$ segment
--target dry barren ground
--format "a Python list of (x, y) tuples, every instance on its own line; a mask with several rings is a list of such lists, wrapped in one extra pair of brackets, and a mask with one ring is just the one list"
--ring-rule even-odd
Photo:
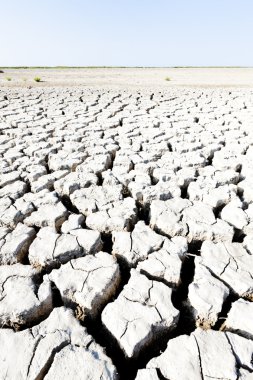
[[(136, 88), (164, 89), (177, 86), (183, 87), (187, 86), (194, 87), (249, 87), (253, 88), (253, 68), (117, 68), (86, 68), (82, 69), (4, 69), (4, 73), (0, 75), (0, 87), (24, 87), (31, 86), (36, 87), (69, 86), (92, 86), (107, 87), (108, 89), (117, 88)], [(40, 77), (43, 82), (37, 83), (33, 80), (36, 76)], [(171, 81), (165, 81), (168, 76)], [(11, 81), (7, 81), (7, 77), (11, 78)]]
[(46, 87), (41, 88), (0, 88), (0, 379), (11, 380), (35, 379), (130, 380), (168, 380), (253, 379), (253, 88), (164, 88), (128, 88)]

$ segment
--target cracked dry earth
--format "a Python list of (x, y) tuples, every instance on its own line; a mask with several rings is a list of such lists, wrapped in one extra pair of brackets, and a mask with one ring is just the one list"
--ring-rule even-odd
[(42, 88), (38, 89), (5, 89), (0, 92), (0, 321), (0, 379), (19, 380), (27, 379), (138, 380), (219, 380), (253, 379), (253, 91), (249, 89), (171, 89), (160, 92), (120, 90)]

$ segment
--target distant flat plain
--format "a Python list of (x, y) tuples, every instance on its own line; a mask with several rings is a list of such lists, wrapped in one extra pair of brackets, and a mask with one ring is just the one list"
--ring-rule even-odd
[[(118, 68), (114, 67), (104, 68), (94, 68), (3, 68), (4, 73), (0, 73), (0, 87), (53, 87), (57, 86), (64, 87), (77, 87), (81, 86), (110, 88), (114, 87), (123, 88), (154, 88), (185, 87), (253, 87), (253, 68), (236, 68), (231, 67), (225, 68), (164, 68)], [(42, 82), (36, 83), (33, 79), (40, 76)], [(5, 78), (11, 78), (10, 82)], [(165, 79), (170, 77), (170, 81)]]

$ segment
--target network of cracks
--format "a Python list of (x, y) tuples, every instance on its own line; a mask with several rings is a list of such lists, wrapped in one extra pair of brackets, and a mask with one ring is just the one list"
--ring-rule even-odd
[(173, 89), (153, 92), (148, 89), (142, 91), (68, 88), (44, 89), (6, 89), (0, 92), (0, 255), (0, 379), (77, 379), (164, 380), (253, 379), (253, 211), (253, 92), (248, 89)]

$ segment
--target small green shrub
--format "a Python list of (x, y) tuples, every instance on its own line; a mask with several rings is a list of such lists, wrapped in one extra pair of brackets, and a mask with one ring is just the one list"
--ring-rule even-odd
[(41, 82), (41, 78), (39, 77), (35, 77), (34, 80), (36, 82)]
[(170, 77), (166, 77), (165, 79), (166, 81), (170, 81), (171, 80)]
[(10, 77), (6, 77), (7, 82), (8, 81), (11, 81), (13, 79)]

